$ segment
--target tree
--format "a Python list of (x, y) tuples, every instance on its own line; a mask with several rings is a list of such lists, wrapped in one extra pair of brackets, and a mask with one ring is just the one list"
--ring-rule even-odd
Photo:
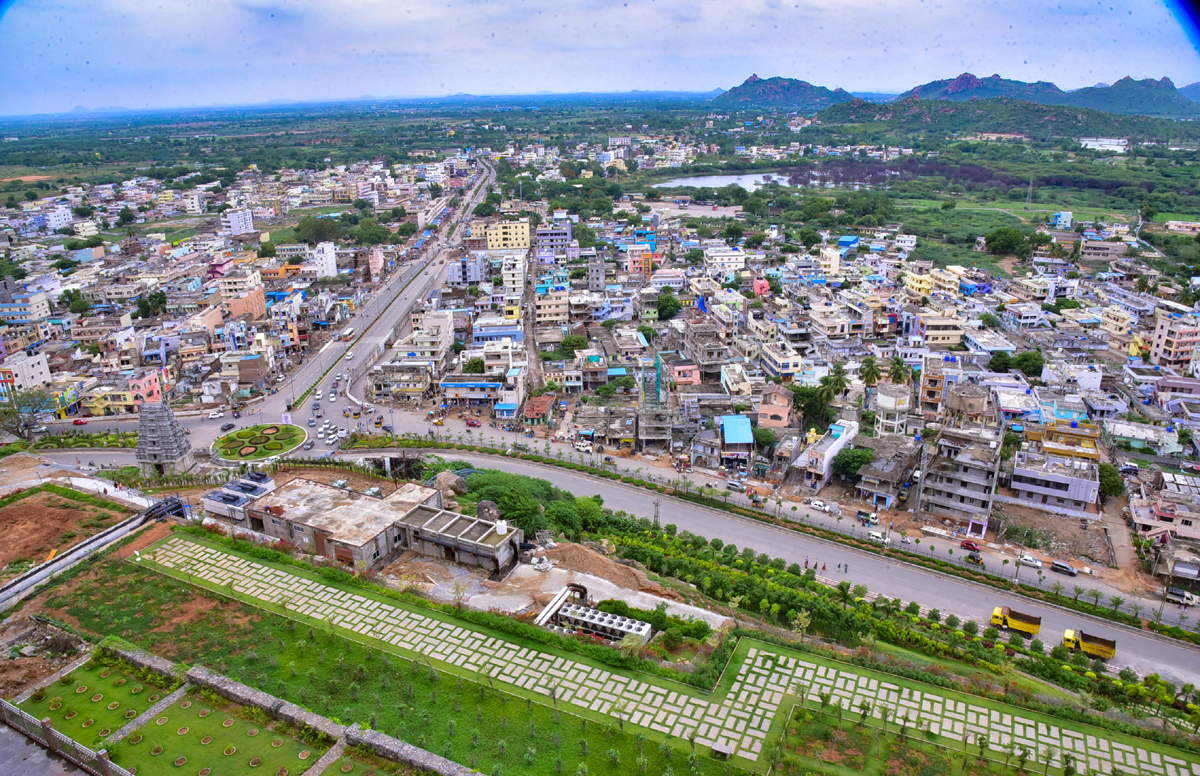
[(742, 237), (744, 233), (743, 227), (738, 222), (733, 222), (728, 225), (722, 230), (721, 235), (729, 245), (735, 245)]
[(476, 357), (468, 360), (463, 367), (463, 374), (483, 374), (485, 370), (485, 366), (484, 359), (480, 357)]
[(582, 335), (569, 335), (564, 337), (561, 343), (560, 348), (571, 356), (573, 356), (576, 350), (586, 348), (587, 346), (587, 338)]
[(7, 401), (0, 402), (0, 429), (14, 436), (28, 440), (32, 440), (32, 429), (37, 425), (37, 412), (54, 409), (55, 404), (50, 392), (40, 389), (9, 392)]
[(1019, 254), (1023, 249), (1027, 250), (1028, 246), (1024, 235), (1019, 229), (1012, 227), (1001, 227), (989, 233), (985, 238), (988, 252), (994, 255), (999, 254)]
[(1102, 461), (1099, 465), (1099, 486), (1102, 493), (1108, 497), (1115, 497), (1120, 495), (1125, 492), (1125, 484), (1116, 467), (1109, 463)]
[(893, 355), (888, 363), (888, 377), (891, 382), (895, 384), (906, 384), (910, 376), (910, 371), (906, 363), (900, 355)]
[(1012, 366), (1011, 357), (1007, 351), (998, 351), (992, 354), (989, 364), (989, 369), (995, 372), (1007, 372)]
[(133, 223), (136, 217), (135, 211), (128, 207), (124, 207), (118, 212), (117, 225), (124, 226)]
[(999, 329), (1002, 325), (1001, 319), (991, 313), (984, 313), (981, 317), (981, 321), (985, 327), (993, 329)]
[(759, 448), (764, 449), (768, 448), (776, 443), (777, 439), (776, 435), (772, 430), (759, 427), (753, 428), (753, 437), (756, 444)]
[(68, 289), (61, 293), (58, 300), (58, 305), (61, 307), (65, 306), (71, 312), (77, 314), (82, 314), (87, 312), (91, 309), (91, 305), (84, 299), (81, 291), (77, 289)]
[(257, 254), (259, 258), (269, 258), (277, 256), (277, 251), (273, 242), (265, 242), (265, 243), (261, 243), (258, 249)]
[(860, 375), (864, 383), (869, 387), (873, 386), (878, 383), (882, 376), (882, 372), (878, 363), (874, 356), (867, 356), (863, 361), (861, 366)]
[(1045, 361), (1043, 354), (1039, 351), (1035, 350), (1029, 350), (1020, 352), (1012, 361), (1012, 366), (1018, 369), (1028, 376), (1035, 377), (1040, 377)]
[(670, 320), (681, 311), (683, 306), (674, 293), (673, 289), (668, 286), (660, 290), (657, 302), (657, 310), (659, 320), (664, 321)]
[(833, 458), (832, 469), (835, 474), (843, 476), (856, 476), (860, 468), (872, 462), (874, 457), (873, 450), (859, 450), (844, 448)]
[(407, 238), (413, 235), (418, 231), (418, 225), (414, 222), (406, 222), (397, 227), (396, 235)]
[(313, 216), (306, 216), (299, 221), (296, 227), (295, 232), (298, 239), (309, 244), (338, 240), (342, 236), (345, 226), (340, 220), (333, 218), (320, 218)]
[(645, 324), (638, 326), (637, 331), (645, 338), (648, 343), (653, 341), (658, 335), (658, 332), (651, 326)]
[[(835, 363), (827, 376), (829, 387), (835, 395), (844, 397), (849, 389), (849, 378), (845, 371), (844, 365), (840, 363)], [(822, 381), (824, 384), (824, 377)]]

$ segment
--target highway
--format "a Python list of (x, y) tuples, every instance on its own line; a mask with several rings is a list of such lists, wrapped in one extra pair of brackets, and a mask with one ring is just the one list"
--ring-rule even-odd
[[(1043, 604), (1025, 598), (803, 534), (665, 496), (658, 496), (660, 521), (708, 538), (716, 538), (803, 565), (805, 561), (825, 566), (818, 574), (834, 583), (844, 579), (884, 595), (939, 608), (942, 613), (985, 620), (994, 606), (1007, 605), (1021, 612), (1043, 617), (1041, 637), (1048, 649), (1056, 643), (1065, 628), (1078, 628), (1119, 642), (1115, 665), (1129, 665), (1141, 674), (1156, 672), (1177, 684), (1200, 683), (1200, 660), (1194, 647), (1109, 623), (1105, 620)], [(541, 478), (579, 496), (600, 494), (606, 507), (642, 517), (653, 518), (655, 498), (645, 490), (556, 468), (494, 456), (446, 452), (441, 455), (473, 467), (494, 469)], [(133, 452), (116, 452), (103, 457), (113, 465), (134, 463)], [(47, 459), (74, 464), (76, 453), (45, 452)], [(363, 451), (363, 455), (378, 455), (378, 451)]]

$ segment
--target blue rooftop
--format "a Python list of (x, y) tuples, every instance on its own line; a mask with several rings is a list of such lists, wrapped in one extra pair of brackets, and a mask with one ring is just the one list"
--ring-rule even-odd
[(727, 415), (720, 418), (724, 442), (728, 444), (753, 444), (753, 435), (749, 417), (744, 415)]

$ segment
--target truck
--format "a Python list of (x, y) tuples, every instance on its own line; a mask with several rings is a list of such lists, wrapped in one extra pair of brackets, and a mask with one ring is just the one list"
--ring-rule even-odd
[(1007, 606), (999, 606), (994, 608), (991, 618), (991, 625), (1025, 633), (1031, 637), (1037, 636), (1040, 630), (1041, 618), (1036, 616), (1025, 614), (1012, 610)]
[(1106, 639), (1088, 634), (1076, 629), (1066, 629), (1062, 641), (1062, 645), (1073, 651), (1081, 651), (1087, 655), (1104, 660), (1114, 658), (1116, 644), (1115, 640)]
[(857, 518), (863, 526), (871, 526), (879, 524), (879, 519), (877, 513), (863, 510), (859, 510), (857, 513)]
[(1200, 604), (1200, 598), (1194, 594), (1179, 588), (1170, 587), (1166, 589), (1164, 597), (1167, 602), (1179, 605), (1192, 606)]

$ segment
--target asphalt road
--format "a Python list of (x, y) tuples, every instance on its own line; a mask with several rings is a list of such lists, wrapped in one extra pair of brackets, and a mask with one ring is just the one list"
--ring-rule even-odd
[[(1200, 683), (1200, 658), (1195, 648), (1111, 624), (1104, 620), (1042, 604), (990, 588), (821, 539), (660, 495), (659, 518), (662, 525), (673, 523), (681, 530), (745, 547), (803, 565), (805, 561), (825, 566), (820, 576), (865, 585), (873, 592), (938, 608), (944, 613), (985, 621), (995, 606), (1007, 605), (1023, 613), (1042, 617), (1041, 639), (1049, 647), (1056, 643), (1065, 628), (1077, 628), (1118, 642), (1115, 665), (1129, 665), (1142, 674), (1156, 672), (1177, 684)], [(654, 498), (644, 490), (567, 471), (517, 460), (453, 452), (441, 454), (448, 459), (463, 461), (465, 466), (494, 469), (541, 478), (578, 496), (601, 494), (606, 507), (642, 517), (654, 518)], [(116, 466), (134, 462), (133, 452), (116, 452), (105, 456), (105, 460)], [(46, 458), (74, 464), (75, 454), (46, 452)], [(1173, 606), (1168, 606), (1165, 621), (1171, 621)]]

